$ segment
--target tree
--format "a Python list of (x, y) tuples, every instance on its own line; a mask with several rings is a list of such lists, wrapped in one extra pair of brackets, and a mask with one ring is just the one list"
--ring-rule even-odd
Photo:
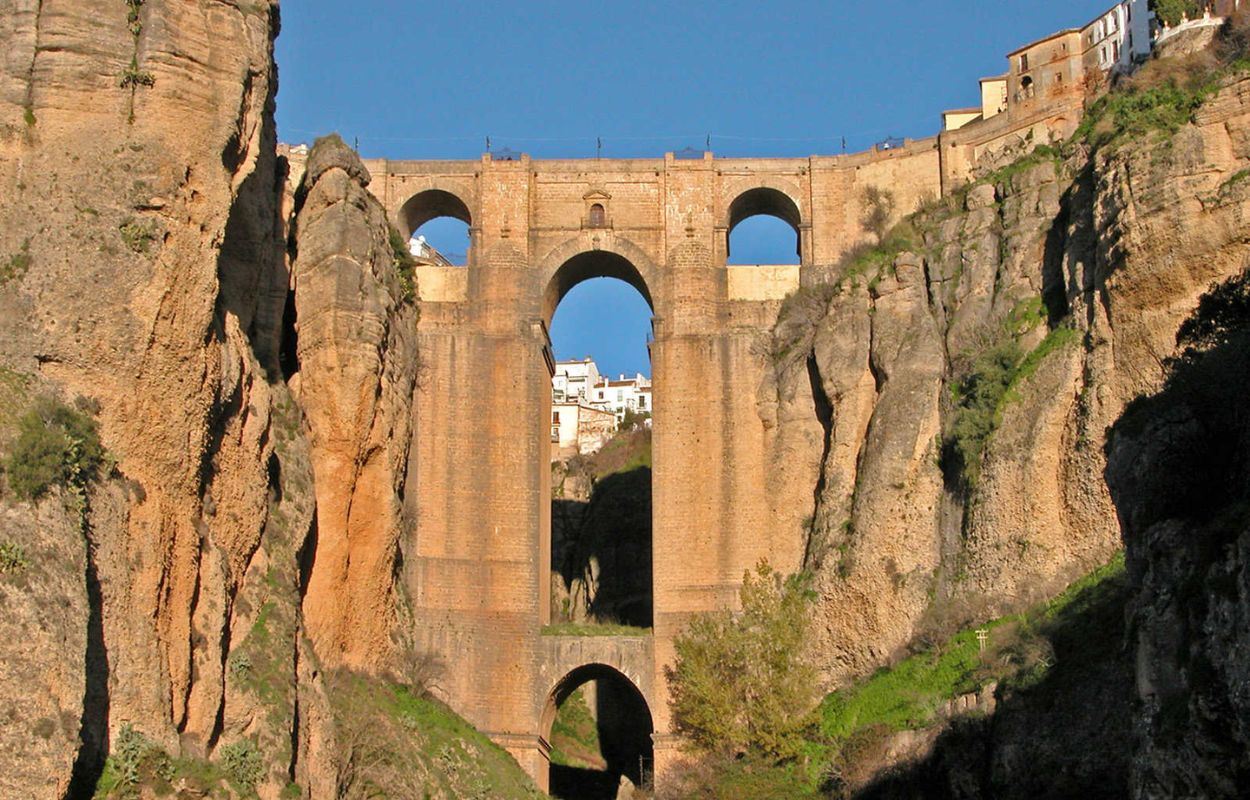
[(100, 442), (95, 422), (88, 416), (48, 398), (42, 398), (18, 422), (19, 433), (5, 466), (11, 488), (22, 499), (37, 500), (55, 485), (79, 492), (83, 491), (106, 464), (107, 454)]
[(751, 755), (781, 763), (797, 755), (802, 742), (801, 731), (809, 725), (818, 694), (816, 673), (807, 656), (809, 605), (814, 596), (808, 574), (783, 577), (762, 560), (753, 573), (744, 574), (739, 613), (724, 609), (697, 615), (675, 640), (676, 662), (665, 670), (671, 693), (670, 705), (676, 730), (688, 737), (697, 749), (724, 756)]
[(895, 206), (895, 198), (891, 191), (868, 185), (863, 192), (864, 209), (861, 221), (864, 228), (876, 236), (878, 244), (883, 243), (890, 227), (890, 222)]

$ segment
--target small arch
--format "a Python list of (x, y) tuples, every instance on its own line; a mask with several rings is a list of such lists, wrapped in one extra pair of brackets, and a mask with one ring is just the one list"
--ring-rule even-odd
[(601, 228), (606, 226), (606, 211), (604, 207), (601, 203), (595, 203), (590, 206), (589, 213), (589, 227), (596, 228)]
[(418, 193), (409, 198), (398, 211), (398, 222), (405, 239), (409, 239), (422, 225), (436, 218), (449, 217), (458, 220), (471, 227), (473, 223), (471, 214), (466, 203), (457, 195), (443, 189), (430, 189)]
[(456, 194), (440, 189), (430, 189), (418, 193), (407, 200), (398, 212), (398, 223), (413, 255), (421, 260), (438, 265), (464, 265), (468, 263), (472, 219), (467, 205)]
[(726, 236), (726, 252), (727, 260), (732, 257), (731, 243), (735, 228), (741, 223), (753, 217), (766, 216), (780, 220), (792, 230), (795, 238), (794, 253), (801, 261), (802, 253), (801, 229), (802, 219), (800, 209), (794, 199), (781, 190), (770, 187), (756, 187), (740, 194), (730, 203)]
[[(574, 669), (557, 682), (549, 694), (542, 714), (540, 733), (550, 745), (559, 708), (586, 684), (595, 684), (596, 707), (592, 712), (598, 728), (602, 756), (607, 766), (601, 776), (582, 774), (588, 771), (565, 768), (551, 766), (551, 790), (554, 797), (562, 797), (561, 790), (580, 783), (582, 791), (590, 784), (601, 783), (606, 797), (615, 797), (618, 781), (622, 775), (637, 787), (650, 785), (653, 745), (654, 723), (648, 702), (639, 688), (629, 677), (610, 665), (599, 663), (590, 663)], [(585, 796), (580, 791), (566, 796)]]

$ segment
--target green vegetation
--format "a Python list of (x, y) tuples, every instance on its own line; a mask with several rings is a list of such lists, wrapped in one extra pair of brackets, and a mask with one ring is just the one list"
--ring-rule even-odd
[[(996, 683), (998, 698), (1018, 696), (1048, 707), (1060, 693), (1086, 679), (1084, 671), (1114, 659), (1122, 646), (1123, 610), (1128, 591), (1122, 553), (1107, 564), (1070, 585), (1062, 594), (1021, 614), (1000, 618), (962, 630), (927, 647), (855, 684), (826, 696), (801, 730), (794, 757), (787, 759), (763, 759), (751, 754), (728, 757), (716, 753), (683, 766), (674, 779), (695, 798), (812, 798), (837, 796), (852, 777), (862, 777), (860, 760), (881, 746), (892, 732), (923, 729), (941, 721), (951, 701)], [(740, 662), (728, 659), (722, 667), (724, 680), (742, 669)], [(984, 647), (976, 634), (985, 631)]]
[(840, 290), (842, 283), (849, 279), (854, 286), (860, 277), (865, 277), (871, 289), (882, 276), (893, 274), (895, 259), (904, 252), (923, 252), (923, 234), (917, 226), (918, 214), (913, 214), (892, 227), (875, 246), (861, 245), (850, 250), (840, 263), (840, 276), (835, 286), (835, 292)]
[(151, 223), (143, 223), (131, 218), (129, 218), (119, 226), (119, 231), (124, 242), (130, 251), (141, 254), (147, 253), (156, 238), (156, 229)]
[(132, 60), (123, 73), (119, 85), (122, 88), (135, 88), (140, 86), (149, 87), (155, 85), (155, 76), (151, 72), (140, 69), (136, 60)]
[(23, 243), (19, 252), (12, 255), (6, 260), (0, 263), (0, 287), (22, 278), (33, 264), (33, 258), (29, 251), (30, 247), (30, 240), (26, 239)]
[(1203, 4), (1198, 0), (1152, 0), (1150, 4), (1151, 8), (1155, 13), (1159, 20), (1170, 26), (1176, 26), (1185, 18), (1192, 19), (1201, 18), (1203, 11)]
[(814, 598), (808, 575), (783, 577), (762, 561), (753, 574), (746, 572), (740, 594), (742, 611), (736, 613), (726, 609), (697, 615), (675, 640), (675, 662), (665, 670), (671, 693), (670, 705), (675, 729), (686, 736), (698, 750), (732, 758), (746, 755), (764, 763), (779, 764), (795, 759), (802, 750), (802, 732), (808, 724), (815, 699), (816, 674), (806, 655), (810, 603)]
[(108, 455), (100, 442), (94, 420), (82, 413), (51, 399), (43, 398), (18, 421), (18, 436), (4, 465), (10, 487), (22, 499), (37, 500), (54, 487), (61, 487), (78, 496), (84, 495), (88, 485), (95, 480), (108, 462)]
[(1107, 146), (1126, 141), (1135, 141), (1157, 131), (1170, 136), (1192, 120), (1193, 112), (1217, 89), (1214, 81), (1208, 79), (1195, 86), (1185, 85), (1170, 80), (1162, 84), (1143, 88), (1130, 84), (1127, 88), (1111, 92), (1098, 99), (1090, 108), (1077, 129), (1076, 138), (1095, 146)]
[(648, 636), (652, 634), (651, 628), (605, 622), (562, 622), (543, 626), (541, 634), (545, 636)]
[(28, 105), (24, 108), (23, 117), (26, 125), (29, 127), (34, 127), (37, 123), (37, 119), (32, 107)]
[(602, 771), (607, 765), (602, 756), (598, 725), (591, 713), (585, 697), (583, 688), (579, 688), (570, 695), (558, 709), (551, 733), (551, 760), (554, 764)]
[(418, 696), (406, 688), (348, 671), (331, 674), (328, 691), (345, 761), (341, 790), (343, 797), (426, 797), (434, 794), (471, 800), (508, 800), (540, 797), (522, 770), (505, 751), (436, 700)]
[(245, 795), (253, 794), (263, 774), (262, 756), (255, 743), (249, 739), (243, 739), (222, 747), (219, 752), (221, 767), (227, 779), (235, 788)]
[(139, 797), (140, 784), (155, 783), (168, 788), (177, 775), (177, 764), (163, 749), (126, 723), (122, 726), (113, 742), (112, 751), (108, 757), (94, 794), (95, 799), (112, 798), (116, 800), (128, 800)]
[(32, 565), (24, 547), (20, 544), (13, 542), (2, 542), (0, 546), (0, 575), (7, 574), (21, 574)]
[(128, 28), (133, 37), (138, 37), (142, 31), (142, 23), (140, 18), (141, 8), (146, 0), (126, 0), (128, 8), (127, 19)]
[(1080, 333), (1066, 321), (1051, 330), (1035, 349), (1026, 354), (1021, 351), (1019, 338), (1045, 321), (1046, 311), (1040, 297), (1018, 304), (997, 328), (983, 336), (979, 347), (955, 360), (950, 388), (951, 410), (941, 444), (941, 466), (948, 483), (968, 492), (974, 491), (979, 481), (981, 463), (992, 436), (1001, 423), (1003, 409), (1010, 403), (1019, 400), (1019, 390), (1050, 354), (1079, 341)]
[(402, 293), (403, 301), (412, 302), (416, 296), (416, 263), (401, 233), (392, 226), (388, 228), (389, 242)]
[(135, 800), (142, 796), (174, 796), (176, 784), (197, 797), (218, 797), (224, 781), (229, 782), (241, 797), (256, 797), (255, 789), (263, 774), (264, 758), (253, 741), (245, 740), (221, 747), (218, 752), (219, 763), (190, 758), (175, 758), (126, 722), (116, 736), (93, 795), (94, 800)]
[(1060, 149), (1049, 145), (1039, 144), (1033, 150), (1010, 163), (1000, 168), (984, 178), (981, 182), (996, 186), (1010, 185), (1015, 177), (1028, 171), (1041, 164), (1050, 163), (1058, 171), (1062, 157)]

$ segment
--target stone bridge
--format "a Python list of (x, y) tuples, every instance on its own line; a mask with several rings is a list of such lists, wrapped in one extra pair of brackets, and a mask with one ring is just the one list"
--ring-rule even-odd
[[(420, 642), (454, 665), (445, 689), (451, 706), (513, 753), (542, 786), (547, 786), (547, 744), (555, 703), (581, 680), (612, 675), (627, 681), (644, 697), (653, 719), (657, 775), (674, 755), (663, 667), (673, 660), (673, 638), (694, 613), (733, 603), (744, 572), (762, 558), (787, 571), (801, 563), (800, 519), (811, 506), (787, 501), (770, 485), (769, 426), (758, 408), (768, 335), (785, 294), (825, 277), (848, 248), (869, 238), (862, 226), (866, 186), (890, 190), (899, 216), (942, 191), (938, 140), (924, 140), (893, 151), (800, 159), (679, 159), (534, 161), (530, 159), (435, 162), (367, 161), (374, 191), (405, 236), (433, 217), (453, 216), (470, 226), (467, 267), (422, 267), (418, 276), (420, 369), (409, 497), (416, 525), (404, 558)], [(576, 283), (604, 275), (627, 281), (653, 309), (653, 631), (644, 638), (561, 637), (542, 634), (550, 620), (551, 500), (550, 437), (552, 356), (547, 331), (558, 303)], [(740, 221), (761, 213), (783, 219), (797, 233), (799, 265), (727, 266), (729, 235)]]

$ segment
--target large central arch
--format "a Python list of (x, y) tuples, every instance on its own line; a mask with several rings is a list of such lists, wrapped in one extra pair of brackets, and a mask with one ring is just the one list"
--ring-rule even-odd
[(551, 251), (541, 263), (540, 273), (545, 279), (542, 311), (544, 323), (549, 327), (558, 304), (570, 290), (583, 281), (599, 277), (617, 278), (631, 285), (646, 300), (654, 315), (658, 315), (657, 296), (652, 290), (658, 279), (658, 270), (647, 255), (637, 246), (623, 238), (613, 237), (607, 242), (601, 242), (597, 236), (583, 235), (568, 240)]
[[(643, 270), (655, 274), (645, 256), (633, 245), (622, 240), (613, 241), (611, 249), (601, 248), (597, 240), (591, 240), (592, 247), (586, 250), (580, 237), (558, 248), (549, 256), (541, 274), (547, 276), (542, 297), (542, 319), (549, 330), (558, 305), (571, 290), (582, 282), (597, 278), (614, 278), (624, 282), (637, 291), (655, 314), (655, 302)], [(551, 565), (553, 544), (550, 474), (548, 469), (539, 511), (540, 529), (538, 558), (540, 564)], [(641, 615), (651, 624), (654, 591), (651, 570), (653, 547), (651, 537), (646, 538), (647, 557), (644, 561), (645, 575), (638, 573), (631, 583), (642, 588), (647, 605)], [(544, 360), (549, 368), (534, 376), (542, 384), (543, 414), (537, 423), (545, 427), (552, 418), (552, 401), (550, 387), (554, 358), (549, 352)], [(545, 626), (553, 621), (550, 585), (540, 580), (540, 620)], [(546, 468), (551, 462), (551, 437), (540, 435), (542, 467)], [(643, 264), (642, 270), (624, 253), (628, 253)], [(653, 387), (652, 408), (659, 396)], [(649, 470), (646, 484), (650, 493), (651, 482)], [(651, 511), (651, 531), (655, 527)]]

